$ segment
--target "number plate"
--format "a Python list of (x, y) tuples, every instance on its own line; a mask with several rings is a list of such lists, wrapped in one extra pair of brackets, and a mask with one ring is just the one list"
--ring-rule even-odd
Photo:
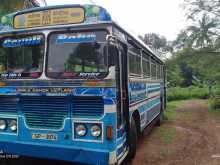
[(33, 133), (32, 135), (32, 139), (47, 140), (58, 140), (57, 134), (45, 134), (37, 133)]

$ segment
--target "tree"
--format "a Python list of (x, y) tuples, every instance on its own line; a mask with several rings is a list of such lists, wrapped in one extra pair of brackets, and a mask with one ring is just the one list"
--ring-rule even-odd
[(201, 19), (201, 20), (198, 21), (197, 25), (188, 26), (187, 31), (191, 33), (189, 37), (191, 42), (192, 46), (194, 46), (197, 48), (201, 48), (213, 46), (214, 37), (218, 36), (218, 35), (215, 30), (215, 29), (218, 25), (218, 21), (217, 23), (214, 19), (211, 19), (208, 15), (204, 14)]
[(0, 11), (0, 17), (9, 13), (12, 12), (16, 11), (23, 8), (23, 5), (24, 1), (22, 0), (10, 0), (10, 2), (7, 0), (1, 0)]
[(172, 46), (174, 50), (180, 50), (184, 48), (188, 48), (191, 47), (192, 43), (191, 45), (192, 40), (191, 42), (188, 32), (186, 30), (182, 30), (177, 36), (177, 38), (172, 42)]
[(37, 7), (41, 5), (45, 5), (46, 2), (37, 0), (9, 0), (11, 1), (7, 0), (1, 0), (0, 11), (0, 18), (4, 15), (8, 14), (9, 13), (14, 12), (18, 10), (20, 10), (24, 8), (26, 8)]
[(163, 36), (161, 36), (155, 33), (147, 33), (149, 34), (145, 34), (144, 38), (144, 42), (148, 45), (151, 46), (156, 49), (162, 49), (166, 47), (167, 45), (167, 39)]
[(194, 19), (196, 15), (207, 14), (212, 15), (214, 17), (220, 17), (220, 9), (219, 11), (220, 5), (220, 1), (218, 0), (184, 0), (184, 6), (187, 12), (187, 15), (189, 19)]

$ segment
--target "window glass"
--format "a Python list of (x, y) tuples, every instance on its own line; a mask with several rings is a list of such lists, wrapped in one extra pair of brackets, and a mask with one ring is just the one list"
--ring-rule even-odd
[(151, 77), (154, 79), (156, 79), (157, 69), (156, 65), (154, 60), (152, 60), (151, 65)]
[(68, 33), (52, 34), (49, 39), (49, 51), (48, 60), (47, 73), (49, 77), (60, 78), (76, 78), (78, 77), (83, 78), (83, 76), (87, 77), (89, 75), (94, 75), (99, 76), (104, 75), (108, 72), (107, 57), (107, 50), (106, 37), (107, 33), (104, 31), (99, 31), (97, 32), (90, 32)]
[(142, 74), (141, 67), (141, 56), (132, 54), (133, 53), (129, 53), (129, 68), (130, 74), (140, 75)]
[(141, 66), (141, 54), (140, 50), (139, 50), (134, 47), (130, 45), (128, 55), (129, 53), (129, 71), (132, 76), (132, 74), (135, 75), (139, 75), (139, 77), (142, 73)]
[(0, 40), (0, 78), (18, 79), (21, 78), (37, 78), (41, 76), (43, 65), (43, 61), (45, 44), (44, 37), (41, 35), (33, 35), (31, 36), (21, 36), (5, 37), (1, 39)]
[(143, 53), (143, 58), (142, 63), (143, 69), (143, 73), (145, 77), (150, 77), (150, 56), (148, 56), (144, 51)]
[(160, 70), (160, 66), (161, 65), (157, 64), (157, 79), (160, 79), (161, 77), (160, 72), (161, 74)]

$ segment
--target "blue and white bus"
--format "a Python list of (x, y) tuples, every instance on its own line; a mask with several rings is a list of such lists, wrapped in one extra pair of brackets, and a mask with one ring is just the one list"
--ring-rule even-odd
[(1, 19), (0, 40), (0, 150), (5, 153), (42, 158), (90, 164), (120, 164), (126, 157), (132, 159), (135, 155), (138, 138), (144, 129), (156, 124), (160, 126), (166, 102), (165, 77), (165, 66), (162, 60), (142, 42), (113, 21), (110, 15), (104, 8), (94, 5), (66, 5), (62, 6), (41, 7), (19, 11), (5, 16)]

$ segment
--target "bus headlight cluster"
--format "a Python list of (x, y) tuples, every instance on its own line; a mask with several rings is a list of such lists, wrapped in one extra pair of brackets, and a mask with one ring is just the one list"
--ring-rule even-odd
[(0, 131), (9, 131), (16, 132), (17, 130), (17, 120), (15, 119), (0, 119)]
[(86, 136), (86, 135), (94, 137), (98, 137), (102, 134), (102, 130), (100, 126), (97, 124), (77, 124), (75, 127), (75, 134), (76, 132), (77, 136), (82, 137)]

